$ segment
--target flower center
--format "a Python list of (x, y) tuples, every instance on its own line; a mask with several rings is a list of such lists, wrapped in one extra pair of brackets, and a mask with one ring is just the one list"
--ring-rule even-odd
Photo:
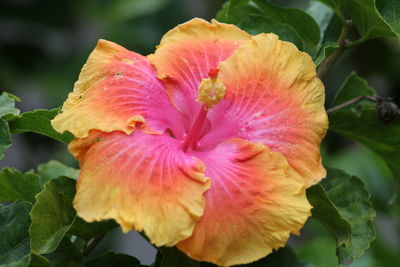
[(184, 152), (191, 149), (196, 149), (199, 138), (206, 121), (208, 110), (212, 108), (222, 100), (225, 95), (226, 89), (222, 81), (217, 78), (218, 74), (218, 70), (212, 69), (209, 73), (209, 78), (203, 78), (198, 88), (198, 97), (196, 101), (201, 103), (202, 105), (195, 119), (189, 129), (188, 133), (184, 138), (182, 144)]

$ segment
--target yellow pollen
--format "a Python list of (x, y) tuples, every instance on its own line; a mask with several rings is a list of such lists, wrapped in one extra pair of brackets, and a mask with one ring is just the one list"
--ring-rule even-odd
[(225, 94), (226, 90), (226, 88), (222, 81), (216, 78), (204, 78), (201, 82), (198, 89), (198, 97), (196, 101), (201, 103), (205, 105), (207, 108), (211, 108), (220, 102), (223, 98)]

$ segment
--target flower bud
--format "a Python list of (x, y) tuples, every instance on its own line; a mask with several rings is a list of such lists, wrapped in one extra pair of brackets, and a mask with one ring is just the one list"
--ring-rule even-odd
[(378, 101), (377, 106), (377, 113), (380, 119), (384, 121), (385, 123), (389, 123), (398, 117), (400, 113), (399, 114), (399, 110), (396, 104), (389, 99), (383, 99), (380, 101)]

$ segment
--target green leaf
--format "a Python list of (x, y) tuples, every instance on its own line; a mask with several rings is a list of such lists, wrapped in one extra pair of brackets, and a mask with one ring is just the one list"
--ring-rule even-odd
[[(298, 9), (290, 8), (283, 8), (272, 4), (266, 1), (258, 0), (230, 0), (225, 3), (221, 11), (217, 15), (217, 20), (228, 23), (239, 25), (243, 23), (246, 25), (257, 25), (257, 22), (249, 23), (249, 16), (258, 15), (268, 20), (266, 21), (273, 21), (274, 25), (273, 28), (277, 29), (279, 25), (284, 25), (285, 31), (289, 34), (288, 28), (295, 35), (289, 39), (296, 39), (300, 37), (304, 43), (299, 49), (314, 54), (320, 39), (320, 34), (319, 27), (310, 15)], [(264, 23), (267, 27), (264, 29), (258, 25), (257, 28), (245, 28), (243, 29), (252, 33), (270, 32), (271, 27)], [(280, 38), (289, 41), (287, 35)], [(255, 17), (260, 21), (259, 17)]]
[(336, 43), (325, 43), (320, 49), (317, 55), (318, 56), (315, 56), (313, 60), (316, 65), (317, 66), (318, 66), (338, 48), (339, 48), (339, 45)]
[(394, 175), (399, 179), (400, 179), (400, 127), (400, 119), (398, 118), (389, 124), (385, 124), (382, 120), (377, 117), (376, 112), (376, 108), (372, 106), (362, 105), (358, 105), (358, 109), (346, 110), (340, 110), (333, 113), (329, 116), (330, 125), (330, 129), (340, 134), (363, 144), (381, 156), (391, 169)]
[(28, 202), (19, 202), (4, 206), (0, 205), (0, 266), (28, 266), (30, 256), (29, 235), (28, 231), (31, 221), (29, 215), (29, 213), (32, 207), (32, 204)]
[(61, 241), (59, 245), (55, 251), (49, 254), (44, 255), (47, 259), (53, 266), (58, 267), (84, 267), (84, 258), (82, 254), (76, 246), (66, 237), (61, 240)]
[(378, 10), (375, 0), (352, 0), (350, 1), (344, 1), (344, 5), (348, 11), (353, 22), (361, 36), (363, 41), (373, 38), (388, 36), (395, 36), (400, 37), (400, 1), (396, 0), (385, 0), (377, 1), (380, 5)]
[(371, 96), (376, 94), (375, 90), (368, 85), (367, 81), (358, 76), (355, 72), (352, 72), (346, 79), (345, 81), (337, 93), (333, 101), (332, 106), (336, 106), (345, 102), (353, 99), (359, 96)]
[(33, 253), (31, 255), (31, 259), (29, 265), (29, 267), (53, 267), (53, 266), (48, 260), (48, 259), (43, 256)]
[(33, 132), (44, 135), (62, 142), (65, 143), (69, 143), (74, 138), (72, 134), (68, 132), (61, 134), (55, 131), (52, 127), (50, 121), (59, 113), (59, 109), (54, 109), (50, 110), (37, 110), (30, 112), (26, 112), (22, 114), (15, 119), (9, 122), (11, 133), (15, 134), (16, 133)]
[(0, 202), (13, 201), (22, 200), (29, 201), (33, 204), (36, 200), (34, 196), (42, 190), (39, 180), (39, 176), (33, 173), (29, 172), (23, 174), (17, 170), (13, 168), (4, 168), (0, 173)]
[[(286, 247), (281, 248), (277, 251), (275, 251), (269, 255), (255, 262), (241, 265), (236, 265), (243, 267), (269, 267), (267, 266), (276, 267), (312, 267), (312, 265), (307, 264), (298, 259), (297, 255), (293, 251), (290, 247), (286, 246)], [(207, 263), (201, 263), (200, 267), (216, 267), (218, 266), (213, 264)]]
[[(321, 189), (315, 189), (315, 187), (308, 192), (308, 196), (312, 195), (310, 202), (314, 205), (313, 214), (318, 214), (318, 218), (334, 235), (338, 242), (337, 247), (337, 255), (341, 264), (350, 264), (355, 258), (359, 258), (370, 245), (375, 237), (375, 228), (373, 223), (373, 219), (376, 215), (374, 210), (370, 201), (370, 196), (361, 180), (355, 176), (351, 176), (340, 170), (334, 169), (328, 169), (327, 177), (320, 182)], [(351, 227), (351, 238), (346, 238), (345, 223), (342, 221), (347, 221)], [(337, 219), (337, 214), (329, 214), (333, 211), (333, 207), (337, 210), (342, 220)], [(334, 206), (330, 207), (330, 202)], [(338, 220), (335, 222), (330, 220)]]
[(77, 178), (79, 174), (79, 170), (71, 167), (69, 167), (55, 160), (50, 160), (49, 162), (42, 164), (41, 163), (38, 167), (38, 173), (40, 177), (41, 184), (44, 185), (47, 181), (55, 179), (61, 176), (69, 177), (70, 178), (77, 179)]
[(75, 211), (72, 205), (72, 200), (75, 194), (75, 180), (65, 177), (60, 177), (45, 184), (43, 191), (36, 196), (37, 201), (34, 205), (30, 214), (32, 220), (32, 224), (29, 230), (31, 238), (31, 245), (32, 251), (38, 254), (44, 254), (53, 252), (57, 247), (65, 235), (69, 230), (75, 218)]
[(114, 253), (115, 252), (108, 251), (95, 258), (88, 262), (85, 266), (88, 267), (129, 267), (140, 266), (140, 261), (134, 257), (130, 256), (130, 255)]
[(396, 0), (378, 0), (376, 3), (377, 8), (381, 15), (384, 19), (390, 26), (393, 32), (400, 38), (400, 1)]
[(368, 39), (387, 36), (396, 36), (400, 39), (400, 1), (396, 0), (322, 0), (318, 0), (331, 7), (339, 14), (341, 8), (345, 7), (358, 31), (362, 37), (360, 41), (364, 41)]
[(119, 226), (114, 220), (109, 220), (105, 221), (88, 223), (79, 217), (76, 217), (76, 218), (73, 223), (69, 232), (70, 233), (79, 237), (85, 240), (88, 240), (96, 236), (98, 236), (104, 234), (113, 229)]
[(1, 118), (6, 115), (18, 115), (20, 111), (16, 108), (15, 107), (15, 98), (11, 95), (5, 92), (3, 92), (0, 96), (0, 118)]
[(288, 25), (274, 20), (270, 18), (259, 15), (250, 14), (250, 15), (240, 21), (237, 25), (239, 27), (254, 35), (264, 32), (272, 32), (276, 34), (283, 40), (288, 41), (294, 43), (297, 47), (302, 48), (305, 46), (303, 41), (297, 32), (293, 28)]
[(11, 98), (16, 102), (21, 102), (21, 99), (17, 96), (11, 93), (7, 92), (4, 92), (9, 96), (7, 97)]
[(10, 147), (12, 143), (10, 131), (8, 124), (5, 120), (1, 119), (0, 120), (0, 161), (4, 156), (4, 154), (6, 150)]
[(158, 249), (161, 251), (162, 256), (161, 267), (198, 267), (200, 266), (200, 262), (198, 262), (190, 258), (180, 251), (174, 247), (162, 247)]
[[(343, 109), (333, 112), (329, 115), (330, 129), (331, 130), (363, 144), (381, 156), (390, 168), (395, 176), (400, 179), (400, 117), (387, 124), (378, 118), (375, 105), (367, 101), (363, 101)], [(353, 73), (344, 83), (334, 100), (334, 106), (361, 95), (371, 95), (376, 94), (374, 90), (368, 86), (367, 82)]]
[(16, 261), (12, 262), (8, 264), (1, 264), (0, 267), (24, 267), (28, 266), (28, 265), (30, 261), (30, 254), (26, 255)]
[(326, 6), (315, 0), (311, 0), (313, 1), (310, 1), (308, 6), (306, 10), (305, 11), (312, 17), (319, 27), (320, 31), (320, 41), (321, 43), (324, 39), (325, 33), (331, 21), (334, 14), (334, 11), (330, 8)]
[(340, 17), (343, 22), (344, 22), (344, 18), (341, 11), (343, 4), (344, 1), (348, 1), (346, 0), (316, 0), (328, 6), (334, 10), (336, 14)]
[(321, 184), (317, 184), (307, 189), (307, 197), (310, 203), (313, 207), (312, 212), (312, 216), (318, 220), (329, 230), (336, 240), (337, 248), (349, 246), (351, 243), (351, 235), (352, 231), (351, 226), (348, 220), (342, 217), (338, 209), (329, 197), (327, 193)]

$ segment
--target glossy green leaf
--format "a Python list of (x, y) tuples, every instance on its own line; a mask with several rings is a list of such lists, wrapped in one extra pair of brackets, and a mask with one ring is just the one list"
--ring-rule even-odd
[[(257, 25), (257, 22), (249, 23), (249, 16), (257, 15), (269, 20), (266, 21), (273, 21), (274, 27), (276, 30), (279, 25), (284, 25), (285, 30), (287, 33), (292, 32), (295, 36), (289, 39), (294, 39), (301, 38), (303, 42), (302, 46), (298, 45), (300, 49), (308, 52), (314, 54), (320, 39), (320, 34), (319, 27), (310, 15), (298, 9), (290, 8), (285, 8), (274, 5), (267, 1), (257, 0), (230, 0), (225, 3), (221, 11), (217, 15), (217, 20), (228, 23), (234, 24), (239, 26), (244, 23), (248, 26), (251, 25)], [(259, 26), (255, 28), (245, 28), (243, 29), (252, 33), (270, 32), (270, 27), (264, 23), (267, 27), (265, 29)], [(281, 37), (281, 39), (289, 41), (286, 35)], [(260, 21), (259, 17), (255, 16), (259, 21)], [(286, 30), (290, 28), (291, 31)]]
[(44, 135), (62, 142), (65, 143), (69, 143), (74, 138), (72, 134), (68, 132), (61, 134), (55, 131), (51, 126), (50, 122), (58, 113), (60, 109), (54, 109), (50, 110), (37, 110), (30, 112), (26, 112), (22, 114), (15, 119), (9, 122), (11, 133), (15, 134), (16, 133), (33, 132)]
[[(330, 129), (331, 130), (363, 144), (375, 152), (382, 157), (391, 169), (395, 176), (400, 179), (400, 117), (389, 123), (385, 123), (378, 117), (375, 104), (365, 100), (334, 112), (329, 115)], [(367, 82), (353, 73), (344, 83), (334, 100), (333, 106), (335, 106), (361, 95), (371, 95), (375, 94), (374, 90), (368, 86)]]
[(390, 26), (393, 32), (400, 38), (400, 1), (396, 0), (377, 0), (376, 3), (377, 8), (381, 15), (384, 19)]
[(18, 202), (3, 206), (0, 203), (0, 266), (27, 266), (29, 262), (30, 256), (29, 234), (28, 231), (31, 221), (29, 215), (29, 213), (32, 207), (32, 204), (28, 202)]
[(15, 101), (14, 97), (9, 94), (5, 92), (3, 92), (0, 96), (0, 118), (1, 118), (6, 115), (18, 115), (20, 111), (16, 108), (15, 107)]
[(34, 196), (42, 190), (39, 180), (39, 176), (33, 173), (29, 172), (23, 174), (17, 170), (13, 168), (4, 168), (0, 173), (0, 202), (13, 201), (22, 200), (29, 201), (33, 204), (36, 200)]
[(113, 229), (119, 226), (114, 220), (100, 221), (102, 222), (95, 222), (89, 223), (77, 216), (73, 223), (69, 232), (70, 233), (79, 237), (85, 240), (88, 240), (96, 236), (98, 236), (104, 234)]
[(0, 161), (4, 156), (4, 154), (6, 150), (10, 147), (12, 143), (10, 131), (8, 124), (5, 120), (1, 119), (0, 120)]
[(334, 14), (334, 11), (330, 8), (325, 5), (324, 5), (316, 0), (311, 0), (306, 10), (305, 10), (315, 21), (319, 27), (320, 31), (320, 41), (321, 43), (324, 39), (325, 33), (331, 21)]
[(281, 23), (270, 18), (266, 17), (262, 15), (253, 15), (251, 14), (245, 18), (240, 21), (237, 26), (251, 34), (255, 35), (264, 32), (272, 32), (276, 34), (283, 40), (288, 41), (294, 43), (297, 47), (302, 48), (306, 47), (303, 41), (297, 32), (291, 27), (285, 23)]
[(321, 222), (332, 234), (336, 240), (337, 248), (349, 246), (351, 243), (351, 235), (352, 231), (351, 226), (348, 220), (342, 217), (338, 209), (329, 197), (323, 186), (321, 184), (317, 184), (307, 189), (307, 197), (310, 203), (313, 207), (312, 212), (312, 216)]
[(400, 127), (400, 119), (398, 118), (387, 125), (380, 119), (377, 116), (375, 107), (364, 105), (357, 105), (357, 108), (349, 110), (340, 110), (335, 112), (330, 115), (330, 129), (340, 134), (363, 144), (380, 155), (385, 161), (391, 169), (396, 177), (400, 179)]
[(65, 177), (60, 177), (45, 184), (43, 191), (39, 193), (36, 197), (37, 200), (30, 214), (32, 220), (32, 224), (29, 230), (31, 238), (31, 245), (32, 251), (38, 254), (44, 254), (53, 252), (57, 247), (65, 235), (69, 230), (75, 218), (75, 211), (72, 205), (72, 200), (75, 193), (75, 180)]
[(109, 251), (108, 251), (93, 259), (86, 264), (84, 265), (87, 267), (131, 267), (140, 266), (140, 261), (134, 257), (129, 255), (124, 254), (120, 254)]
[(76, 246), (66, 237), (61, 240), (61, 241), (55, 251), (49, 254), (44, 255), (51, 264), (56, 267), (84, 267), (84, 258), (82, 254)]
[[(375, 229), (373, 221), (376, 214), (370, 201), (370, 195), (366, 189), (363, 182), (355, 176), (351, 176), (340, 170), (334, 169), (328, 169), (327, 177), (320, 182), (323, 191), (319, 190), (320, 198), (318, 199), (319, 203), (315, 202), (318, 195), (314, 195), (315, 199), (311, 200), (320, 205), (315, 205), (313, 213), (317, 212), (321, 215), (317, 218), (322, 221), (324, 225), (329, 225), (328, 230), (335, 234), (339, 232), (336, 228), (334, 233), (332, 227), (335, 227), (334, 222), (328, 220), (338, 219), (329, 214), (331, 208), (323, 207), (322, 203), (327, 203), (326, 197), (333, 204), (340, 216), (350, 224), (351, 228), (351, 243), (347, 242), (346, 238), (335, 236), (337, 239), (340, 238), (341, 244), (338, 243), (337, 254), (340, 264), (350, 264), (355, 258), (359, 258), (370, 245), (375, 237)], [(345, 233), (341, 228), (340, 233), (343, 234)], [(342, 221), (339, 225), (344, 225)]]
[[(395, 36), (400, 37), (400, 2), (397, 0), (384, 0), (380, 1), (370, 0), (352, 0), (350, 1), (345, 1), (344, 5), (348, 11), (353, 22), (363, 40), (380, 37), (389, 36)], [(379, 10), (376, 4), (377, 1), (379, 8)]]
[(396, 0), (318, 0), (331, 7), (338, 13), (340, 13), (340, 9), (345, 8), (362, 38), (361, 41), (364, 41), (368, 39), (387, 36), (396, 36), (400, 38), (400, 1)]
[(176, 248), (174, 247), (161, 247), (163, 248), (159, 248), (162, 254), (161, 267), (198, 267), (200, 266), (200, 262), (198, 262), (190, 258)]
[[(243, 267), (270, 267), (268, 266), (275, 267), (313, 267), (312, 265), (302, 262), (304, 261), (299, 260), (297, 256), (294, 252), (290, 247), (286, 246), (286, 247), (281, 248), (277, 251), (275, 251), (269, 255), (259, 260), (249, 264), (237, 265)], [(213, 264), (207, 263), (201, 263), (200, 267), (216, 267), (218, 266)]]
[(44, 185), (47, 181), (55, 179), (61, 176), (69, 177), (70, 178), (77, 179), (77, 178), (79, 174), (79, 170), (71, 167), (69, 167), (55, 160), (50, 160), (49, 162), (42, 164), (41, 163), (38, 167), (38, 174), (39, 174), (42, 185)]

